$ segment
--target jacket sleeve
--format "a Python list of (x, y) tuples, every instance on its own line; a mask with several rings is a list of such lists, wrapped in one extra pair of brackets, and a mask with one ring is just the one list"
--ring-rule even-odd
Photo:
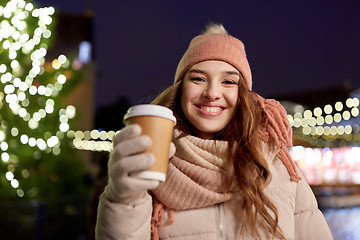
[(297, 170), (299, 175), (302, 179), (298, 182), (297, 186), (295, 204), (295, 239), (298, 240), (332, 240), (333, 238), (327, 223), (322, 213), (318, 208), (317, 201), (310, 187), (302, 173), (299, 168)]
[(126, 205), (119, 203), (109, 201), (106, 195), (106, 191), (100, 196), (95, 233), (95, 238), (99, 240), (111, 240), (115, 239), (128, 240), (150, 240), (151, 232), (150, 227), (152, 208), (152, 199), (149, 194), (140, 202), (135, 205)]

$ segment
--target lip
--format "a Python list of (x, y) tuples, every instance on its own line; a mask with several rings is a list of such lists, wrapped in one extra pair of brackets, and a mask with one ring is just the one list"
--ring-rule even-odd
[(218, 105), (201, 104), (197, 104), (195, 105), (199, 112), (204, 115), (209, 116), (217, 116), (221, 114), (226, 108), (222, 106)]

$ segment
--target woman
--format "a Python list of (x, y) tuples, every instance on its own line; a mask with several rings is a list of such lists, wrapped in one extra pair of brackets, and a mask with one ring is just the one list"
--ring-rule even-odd
[(132, 178), (129, 173), (146, 169), (154, 163), (153, 155), (141, 153), (151, 145), (151, 140), (145, 136), (140, 136), (141, 128), (137, 125), (131, 125), (123, 129), (114, 139), (114, 148), (109, 161), (109, 182), (100, 200), (96, 233), (98, 239), (205, 239), (332, 239), (330, 231), (322, 214), (318, 209), (316, 200), (309, 186), (299, 170), (292, 161), (288, 151), (291, 146), (291, 129), (287, 121), (286, 113), (279, 103), (273, 100), (266, 100), (251, 91), (252, 87), (251, 73), (242, 42), (228, 34), (222, 25), (211, 25), (205, 33), (194, 38), (180, 61), (175, 76), (174, 84), (157, 97), (152, 103), (166, 106), (172, 109), (177, 119), (167, 177), (165, 183), (149, 180), (143, 180)]

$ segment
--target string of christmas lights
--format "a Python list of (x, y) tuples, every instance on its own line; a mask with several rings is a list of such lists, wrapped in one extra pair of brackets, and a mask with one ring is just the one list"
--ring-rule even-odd
[[(312, 144), (313, 145), (332, 147), (331, 142), (337, 140), (341, 141), (339, 145), (341, 146), (346, 145), (343, 141), (351, 141), (355, 143), (360, 143), (359, 126), (355, 124), (354, 126), (349, 125), (329, 126), (322, 126), (326, 124), (339, 123), (343, 120), (348, 120), (359, 116), (359, 98), (350, 98), (346, 100), (345, 105), (348, 109), (346, 110), (343, 103), (338, 102), (332, 107), (329, 103), (322, 109), (319, 107), (314, 108), (314, 110), (306, 110), (302, 113), (298, 112), (293, 115), (287, 115), (291, 126), (295, 129), (294, 136)], [(71, 130), (67, 133), (69, 138), (73, 139), (74, 147), (81, 150), (100, 151), (112, 151), (112, 146), (111, 142), (116, 132), (112, 131), (107, 132), (94, 129), (94, 130), (84, 132)], [(321, 136), (328, 140), (318, 140)], [(302, 129), (300, 133), (296, 129)]]
[(294, 130), (294, 137), (304, 142), (306, 142), (317, 147), (342, 147), (348, 145), (357, 145), (360, 141), (360, 128), (358, 124), (351, 124), (349, 120), (354, 119), (359, 117), (359, 99), (355, 97), (356, 98), (349, 98), (343, 103), (339, 101), (332, 106), (329, 104), (325, 105), (323, 108), (317, 107), (312, 110), (306, 110), (302, 112), (298, 112), (293, 115), (288, 115), (289, 121)]

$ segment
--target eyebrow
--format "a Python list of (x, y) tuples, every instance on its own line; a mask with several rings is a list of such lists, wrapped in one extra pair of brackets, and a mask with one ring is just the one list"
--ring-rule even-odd
[(205, 71), (198, 69), (192, 69), (187, 72), (191, 73), (204, 73)]
[(227, 74), (232, 75), (236, 75), (240, 77), (240, 73), (235, 71), (226, 71)]
[[(193, 69), (189, 70), (189, 73), (203, 73), (201, 74), (205, 73), (205, 71), (198, 69)], [(225, 71), (226, 74), (231, 75), (236, 75), (240, 77), (240, 73), (235, 71)]]

